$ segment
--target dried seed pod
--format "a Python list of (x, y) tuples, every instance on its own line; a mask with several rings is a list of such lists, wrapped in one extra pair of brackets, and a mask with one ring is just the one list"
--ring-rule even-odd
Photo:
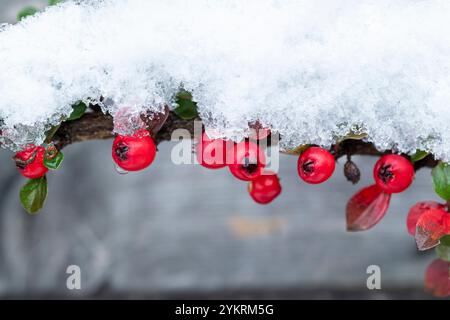
[(345, 165), (344, 166), (344, 174), (348, 181), (352, 182), (354, 184), (358, 183), (360, 179), (361, 175), (360, 171), (356, 164), (349, 158), (348, 159)]

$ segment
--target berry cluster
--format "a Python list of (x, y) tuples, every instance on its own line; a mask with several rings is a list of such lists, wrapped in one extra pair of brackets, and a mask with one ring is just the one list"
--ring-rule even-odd
[[(213, 170), (228, 167), (229, 171), (236, 179), (248, 182), (248, 191), (252, 199), (259, 204), (268, 204), (278, 197), (282, 190), (279, 178), (274, 172), (266, 170), (266, 159), (264, 151), (257, 142), (270, 136), (270, 129), (258, 128), (257, 132), (244, 141), (237, 143), (221, 139), (212, 139), (204, 132), (196, 146), (196, 155), (198, 163), (206, 168)], [(118, 135), (113, 143), (112, 154), (115, 163), (122, 169), (128, 171), (136, 171), (144, 169), (152, 163), (155, 157), (156, 147), (149, 133), (145, 130), (138, 130), (134, 135), (128, 136)], [(335, 160), (333, 155), (327, 150), (317, 147), (310, 147), (298, 157), (298, 172), (301, 179), (310, 184), (319, 184), (331, 177), (335, 168)]]
[(206, 133), (203, 133), (201, 138), (196, 147), (196, 154), (198, 163), (203, 166), (209, 169), (217, 169), (227, 167), (232, 175), (239, 180), (248, 182), (248, 191), (252, 199), (259, 204), (267, 204), (273, 201), (281, 192), (281, 187), (278, 176), (275, 173), (265, 170), (266, 164), (266, 158), (263, 150), (259, 145), (257, 141), (266, 138), (271, 132), (267, 129), (265, 130), (258, 130), (256, 135), (251, 136), (252, 140), (247, 140), (237, 143), (220, 139), (210, 139)]

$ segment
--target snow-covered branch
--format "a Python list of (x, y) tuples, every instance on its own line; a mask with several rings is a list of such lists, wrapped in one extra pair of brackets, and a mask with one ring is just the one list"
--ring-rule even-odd
[[(93, 140), (106, 139), (110, 139), (114, 137), (113, 128), (114, 126), (112, 117), (103, 113), (98, 109), (92, 112), (87, 113), (79, 119), (74, 121), (64, 122), (55, 133), (52, 140), (57, 147), (61, 149), (73, 143)], [(359, 140), (348, 139), (331, 147), (336, 159), (347, 156), (360, 155), (378, 156), (382, 154), (372, 143)], [(158, 144), (164, 141), (170, 141), (174, 130), (181, 129), (188, 130), (194, 139), (194, 120), (184, 120), (180, 118), (174, 113), (170, 112), (169, 116), (155, 136), (155, 140)], [(431, 154), (423, 159), (415, 163), (415, 168), (419, 169), (423, 167), (434, 167), (438, 163)]]
[[(87, 1), (68, 1), (13, 25), (4, 26), (0, 32), (0, 142), (16, 150), (28, 143), (41, 144), (45, 139), (45, 132), (70, 114), (73, 102), (103, 96), (111, 98), (102, 107), (103, 112), (116, 116), (124, 107), (131, 108), (137, 114), (149, 107), (158, 112), (164, 104), (172, 107), (177, 92), (182, 88), (192, 93), (205, 126), (222, 136), (243, 138), (250, 122), (257, 120), (282, 135), (282, 148), (289, 149), (304, 144), (315, 144), (329, 148), (350, 132), (358, 131), (365, 132), (368, 140), (380, 151), (393, 149), (411, 155), (419, 149), (432, 153), (440, 160), (450, 161), (450, 115), (448, 108), (450, 97), (450, 2), (435, 0), (426, 1), (314, 0), (290, 1), (256, 0), (241, 1), (129, 0), (91, 0)], [(72, 136), (82, 139), (91, 135), (78, 132)], [(103, 136), (102, 129), (95, 134)]]

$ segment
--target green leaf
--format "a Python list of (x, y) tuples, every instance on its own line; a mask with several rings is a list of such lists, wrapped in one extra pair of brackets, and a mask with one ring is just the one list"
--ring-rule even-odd
[(23, 207), (28, 213), (33, 214), (40, 210), (43, 206), (47, 196), (47, 180), (45, 175), (44, 177), (37, 179), (33, 179), (29, 181), (24, 185), (20, 191), (20, 200)]
[(32, 6), (28, 6), (24, 8), (17, 14), (17, 21), (20, 21), (25, 18), (33, 15), (37, 12), (38, 12), (38, 9)]
[(436, 247), (436, 252), (439, 258), (443, 260), (448, 261), (450, 262), (450, 235), (445, 235), (440, 239), (440, 243), (439, 246)]
[(68, 121), (76, 120), (77, 119), (81, 118), (84, 114), (87, 108), (86, 104), (85, 103), (80, 101), (72, 106), (73, 107), (73, 111), (67, 120)]
[(433, 168), (432, 173), (432, 178), (435, 191), (440, 197), (446, 200), (450, 200), (450, 167), (448, 164), (440, 162), (437, 166)]
[(45, 166), (46, 167), (51, 170), (58, 170), (61, 164), (64, 159), (64, 155), (61, 151), (57, 151), (59, 152), (52, 158), (44, 158), (44, 162), (43, 162)]
[(49, 0), (48, 3), (49, 6), (51, 6), (59, 4), (61, 1), (62, 0)]
[(47, 131), (46, 132), (46, 137), (45, 141), (46, 143), (50, 143), (51, 142), (53, 137), (59, 128), (60, 128), (60, 124), (55, 126), (54, 126)]
[(423, 159), (428, 155), (428, 152), (420, 150), (417, 150), (415, 154), (411, 156), (411, 157), (410, 161), (414, 163)]
[(292, 155), (299, 155), (304, 152), (304, 151), (310, 147), (309, 143), (304, 145), (299, 145), (298, 147), (291, 149), (287, 149), (283, 151), (284, 153)]
[(181, 118), (185, 120), (190, 120), (194, 119), (198, 116), (197, 107), (197, 103), (193, 101), (192, 100), (192, 96), (189, 92), (185, 91), (182, 91), (177, 94), (176, 100), (176, 104), (179, 106), (174, 109), (175, 114), (176, 114)]
[(367, 133), (358, 133), (350, 132), (350, 133), (340, 139), (339, 138), (339, 142), (341, 142), (347, 140), (361, 140), (367, 137), (368, 136)]

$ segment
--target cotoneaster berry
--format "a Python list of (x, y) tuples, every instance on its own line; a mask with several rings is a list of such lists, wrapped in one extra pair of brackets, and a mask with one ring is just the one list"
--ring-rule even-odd
[(414, 177), (414, 168), (410, 161), (400, 155), (391, 154), (385, 155), (380, 158), (375, 165), (373, 173), (376, 184), (386, 193), (398, 193), (402, 192), (410, 186)]
[(267, 204), (271, 202), (280, 194), (282, 189), (277, 175), (273, 173), (266, 172), (260, 176), (250, 182), (249, 181), (248, 190), (250, 195), (254, 201), (260, 204)]
[(305, 182), (312, 184), (317, 184), (321, 183), (325, 181), (331, 177), (335, 169), (335, 160), (332, 154), (328, 151), (322, 148), (318, 147), (310, 147), (299, 156), (298, 163), (297, 167), (299, 175)]
[(411, 208), (408, 214), (407, 219), (407, 228), (410, 235), (414, 236), (416, 232), (416, 228), (417, 222), (422, 214), (427, 211), (431, 209), (439, 209), (444, 210), (445, 206), (445, 205), (439, 203), (434, 201), (422, 201), (424, 202), (419, 202), (412, 207)]
[(121, 168), (127, 171), (139, 171), (149, 166), (154, 160), (156, 153), (156, 147), (147, 130), (140, 130), (131, 136), (126, 136), (118, 135), (113, 142), (112, 151), (112, 157), (116, 164)]
[(45, 148), (41, 146), (37, 147), (33, 145), (17, 153), (14, 157), (15, 162), (18, 169), (21, 174), (25, 177), (31, 179), (37, 179), (43, 177), (47, 173), (48, 169), (44, 166), (44, 162)]
[(196, 154), (197, 160), (199, 164), (207, 168), (212, 169), (217, 169), (222, 168), (226, 166), (226, 154), (227, 142), (222, 139), (210, 139), (206, 133), (203, 133), (201, 140), (197, 145), (196, 150)]
[(450, 279), (449, 274), (450, 266), (450, 262), (439, 259), (436, 259), (430, 264), (426, 270), (425, 275), (425, 289), (432, 294), (437, 297), (446, 297), (450, 296)]
[(260, 149), (258, 145), (252, 142), (248, 141), (244, 141), (234, 145), (231, 151), (233, 152), (233, 157), (231, 162), (229, 165), (230, 172), (237, 178), (244, 181), (250, 181), (256, 178), (261, 175), (265, 166), (265, 157), (264, 152)]

